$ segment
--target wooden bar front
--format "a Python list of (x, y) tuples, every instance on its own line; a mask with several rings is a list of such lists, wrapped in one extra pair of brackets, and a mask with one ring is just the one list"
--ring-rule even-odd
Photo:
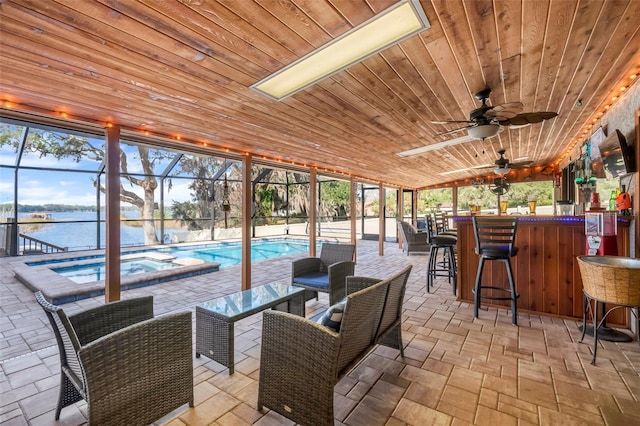
[[(585, 254), (584, 218), (576, 216), (563, 217), (519, 216), (515, 245), (519, 248), (518, 255), (511, 259), (517, 291), (520, 295), (518, 302), (518, 310), (571, 318), (582, 318), (583, 307), (582, 290), (583, 286), (576, 256)], [(479, 258), (475, 253), (475, 241), (471, 216), (459, 216), (452, 218), (457, 228), (458, 276), (458, 299), (473, 303), (473, 294)], [(507, 288), (506, 268), (503, 262), (492, 261), (484, 263), (483, 284)], [(617, 238), (618, 254), (622, 256), (629, 256), (630, 230), (631, 219), (623, 217), (618, 219), (618, 234)], [(609, 323), (629, 327), (628, 309), (620, 309), (613, 312), (608, 318)], [(482, 299), (482, 305), (501, 305), (508, 306), (510, 302)]]

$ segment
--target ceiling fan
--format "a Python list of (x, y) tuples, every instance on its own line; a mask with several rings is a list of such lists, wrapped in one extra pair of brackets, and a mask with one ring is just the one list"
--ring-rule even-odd
[(510, 162), (509, 159), (504, 156), (506, 151), (505, 149), (499, 149), (498, 152), (500, 156), (494, 163), (493, 165), (485, 166), (481, 166), (473, 167), (473, 169), (489, 168), (494, 167), (494, 173), (498, 175), (504, 175), (508, 173), (512, 169), (519, 169), (526, 168), (532, 165), (534, 161), (525, 161), (513, 163)]
[[(493, 168), (496, 175), (504, 175), (508, 173), (513, 169), (521, 169), (526, 168), (532, 165), (534, 161), (524, 161), (513, 163), (508, 159), (504, 156), (506, 149), (501, 149), (497, 151), (500, 156), (493, 164), (486, 164), (455, 170), (446, 171), (439, 174), (444, 175), (472, 170), (484, 169), (489, 168)], [(527, 157), (522, 157), (523, 159)]]
[(401, 152), (396, 155), (403, 157), (409, 156), (465, 142), (474, 139), (482, 140), (496, 136), (503, 127), (518, 128), (537, 123), (556, 117), (558, 112), (543, 111), (531, 112), (521, 112), (524, 105), (520, 102), (511, 102), (493, 106), (486, 105), (492, 89), (487, 88), (475, 94), (475, 98), (483, 103), (480, 107), (471, 111), (469, 120), (432, 120), (432, 124), (464, 124), (464, 126), (449, 130), (438, 135), (446, 135), (463, 130), (467, 130), (467, 135), (453, 139)]
[(493, 106), (487, 105), (487, 101), (492, 90), (487, 88), (475, 94), (476, 99), (482, 102), (482, 106), (470, 112), (470, 119), (466, 121), (452, 120), (435, 120), (431, 123), (438, 124), (468, 124), (465, 126), (450, 130), (441, 134), (447, 134), (466, 129), (470, 137), (474, 139), (485, 139), (495, 136), (499, 131), (501, 126), (509, 126), (513, 128), (522, 127), (531, 124), (538, 123), (557, 116), (556, 112), (543, 111), (533, 112), (521, 112), (524, 105), (520, 102), (511, 102)]
[(493, 194), (501, 196), (507, 194), (510, 188), (510, 185), (504, 175), (492, 179), (494, 181), (489, 185), (489, 189)]

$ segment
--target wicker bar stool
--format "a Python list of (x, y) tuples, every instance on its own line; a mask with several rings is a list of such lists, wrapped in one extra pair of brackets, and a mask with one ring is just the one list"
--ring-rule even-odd
[[(474, 317), (477, 319), (482, 298), (497, 300), (511, 300), (512, 323), (517, 326), (517, 299), (519, 295), (516, 290), (510, 259), (518, 253), (518, 248), (514, 246), (518, 217), (483, 217), (475, 216), (472, 218), (476, 245), (476, 254), (480, 255), (480, 261), (478, 267), (474, 290)], [(505, 288), (488, 285), (482, 285), (482, 277), (484, 266), (486, 260), (493, 261), (500, 261), (505, 264), (510, 288)], [(506, 293), (506, 296), (482, 295), (483, 288)]]
[[(636, 330), (640, 330), (640, 259), (615, 256), (578, 256), (577, 258), (583, 283), (583, 300), (584, 304), (583, 317), (583, 329), (580, 343), (584, 338), (586, 330), (587, 313), (591, 314), (593, 322), (594, 343), (592, 365), (596, 363), (598, 336), (598, 329), (604, 322), (609, 313), (619, 308), (630, 307), (632, 313), (636, 319)], [(598, 303), (616, 305), (605, 311), (602, 318), (598, 318)]]

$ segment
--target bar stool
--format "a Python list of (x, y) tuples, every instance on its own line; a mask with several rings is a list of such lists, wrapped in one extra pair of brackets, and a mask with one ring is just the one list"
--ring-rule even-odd
[[(457, 268), (454, 248), (457, 243), (457, 238), (449, 235), (436, 235), (431, 238), (431, 244), (429, 254), (427, 274), (427, 285), (426, 289), (428, 294), (433, 284), (433, 278), (440, 276), (444, 276), (448, 277), (448, 281), (453, 284), (453, 294), (456, 295), (457, 289)], [(442, 252), (443, 262), (437, 262), (438, 252), (441, 248)]]
[(434, 213), (434, 221), (436, 230), (436, 234), (441, 235), (439, 234), (444, 234), (448, 235), (457, 236), (457, 229), (449, 229), (448, 220), (445, 213)]
[[(474, 289), (474, 317), (477, 318), (482, 298), (497, 300), (511, 300), (512, 323), (517, 326), (517, 299), (520, 295), (516, 291), (510, 259), (517, 254), (518, 248), (514, 246), (518, 217), (508, 216), (496, 218), (474, 216), (472, 219), (476, 244), (476, 252), (480, 257)], [(510, 288), (505, 288), (488, 285), (482, 285), (482, 274), (486, 260), (492, 261), (496, 260), (505, 263)], [(506, 296), (482, 295), (482, 289), (489, 289), (509, 294)]]
[(425, 218), (427, 233), (427, 242), (431, 244), (431, 238), (436, 235), (436, 230), (434, 220), (431, 214), (427, 214), (426, 213)]

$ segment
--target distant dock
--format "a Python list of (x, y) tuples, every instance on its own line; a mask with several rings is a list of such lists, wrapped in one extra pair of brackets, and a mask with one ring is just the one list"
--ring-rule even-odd
[(27, 215), (27, 218), (30, 219), (51, 220), (53, 219), (53, 218), (52, 214), (47, 212), (32, 212)]

